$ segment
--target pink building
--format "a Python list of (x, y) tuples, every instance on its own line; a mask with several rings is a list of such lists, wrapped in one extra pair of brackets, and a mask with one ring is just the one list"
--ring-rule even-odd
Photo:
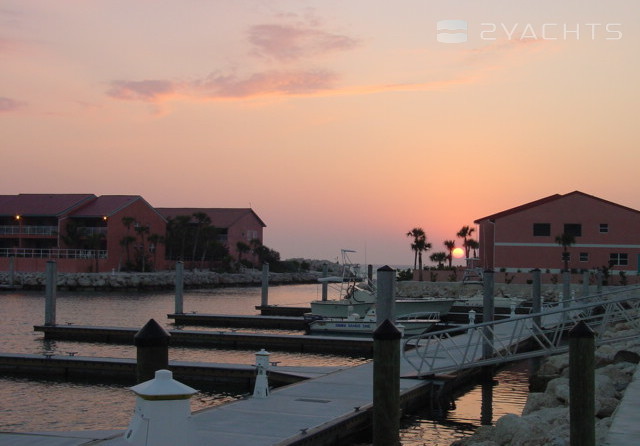
[(47, 260), (55, 260), (59, 272), (89, 272), (118, 270), (125, 267), (128, 262), (145, 262), (142, 266), (146, 271), (165, 268), (164, 246), (156, 241), (166, 233), (166, 220), (140, 196), (130, 195), (108, 195), (98, 197), (92, 194), (20, 194), (0, 196), (0, 270), (8, 270), (11, 257), (16, 271), (44, 271)]
[(524, 272), (536, 268), (558, 272), (564, 267), (562, 256), (563, 247), (556, 242), (556, 236), (566, 232), (575, 236), (575, 243), (569, 247), (569, 268), (579, 270), (607, 267), (630, 274), (637, 274), (640, 266), (640, 211), (577, 191), (562, 195), (557, 194), (510, 209), (478, 219), (474, 222), (479, 225), (480, 261), (483, 268), (497, 271)]
[[(180, 216), (192, 216), (196, 214), (202, 213), (209, 217), (211, 225), (216, 228), (218, 235), (218, 239), (223, 245), (227, 247), (231, 256), (236, 259), (238, 258), (237, 242), (243, 242), (248, 245), (253, 239), (263, 242), (263, 228), (267, 226), (251, 208), (156, 208), (167, 220)], [(244, 259), (256, 261), (253, 255), (248, 253), (243, 255)], [(192, 220), (195, 225), (195, 218)]]

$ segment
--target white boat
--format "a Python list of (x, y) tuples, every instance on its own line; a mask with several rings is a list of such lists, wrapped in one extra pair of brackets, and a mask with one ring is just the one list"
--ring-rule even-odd
[[(308, 324), (308, 331), (313, 334), (347, 334), (372, 335), (377, 326), (375, 308), (371, 308), (363, 318), (357, 313), (350, 314), (347, 318), (325, 318), (310, 320)], [(396, 325), (401, 332), (403, 336), (412, 336), (421, 334), (431, 328), (435, 323), (439, 322), (439, 313), (420, 313), (418, 314), (412, 314), (396, 320)]]
[[(356, 251), (348, 250), (342, 250), (343, 268), (343, 277), (320, 278), (319, 282), (337, 284), (338, 299), (316, 300), (311, 302), (311, 315), (324, 318), (347, 318), (352, 313), (364, 315), (377, 303), (377, 294), (374, 284), (367, 279), (362, 280), (358, 265), (350, 261), (348, 254)], [(395, 300), (395, 314), (396, 318), (409, 314), (424, 313), (438, 313), (442, 315), (448, 314), (456, 299), (448, 298), (419, 297), (421, 298), (403, 298)]]

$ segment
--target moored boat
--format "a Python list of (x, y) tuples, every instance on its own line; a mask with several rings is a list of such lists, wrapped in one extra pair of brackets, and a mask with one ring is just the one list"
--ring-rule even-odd
[[(363, 318), (358, 313), (352, 313), (348, 317), (344, 318), (333, 317), (329, 318), (321, 318), (310, 320), (308, 324), (308, 331), (313, 334), (336, 334), (363, 335), (365, 336), (372, 335), (376, 328), (377, 324), (375, 309), (371, 308)], [(415, 314), (409, 314), (396, 320), (396, 325), (404, 336), (412, 336), (421, 334), (428, 330), (436, 323), (440, 321), (438, 313), (417, 313)]]

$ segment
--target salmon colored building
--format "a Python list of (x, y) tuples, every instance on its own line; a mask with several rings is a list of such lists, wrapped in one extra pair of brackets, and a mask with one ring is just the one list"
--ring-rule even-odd
[(536, 268), (558, 272), (565, 268), (562, 257), (563, 247), (556, 242), (556, 237), (563, 233), (571, 233), (576, 243), (568, 247), (569, 259), (568, 267), (575, 270), (589, 270), (605, 267), (631, 274), (637, 274), (640, 268), (640, 211), (578, 191), (562, 195), (557, 194), (475, 220), (479, 227), (480, 263), (483, 268), (496, 271), (523, 272)]
[[(263, 229), (267, 226), (251, 208), (157, 208), (158, 212), (168, 220), (180, 216), (191, 216), (202, 213), (206, 215), (210, 220), (210, 224), (217, 229), (218, 239), (222, 245), (226, 247), (233, 258), (238, 259), (239, 255), (237, 247), (238, 242), (243, 242), (248, 245), (253, 239), (258, 240), (263, 244)], [(241, 257), (254, 262), (257, 260), (253, 254), (247, 253)]]
[(0, 196), (0, 270), (8, 270), (11, 261), (16, 271), (44, 271), (48, 260), (55, 260), (59, 272), (102, 272), (122, 269), (129, 262), (138, 261), (144, 263), (143, 270), (165, 269), (164, 246), (156, 241), (166, 233), (166, 220), (139, 195), (107, 195), (98, 197), (92, 194), (21, 194)]

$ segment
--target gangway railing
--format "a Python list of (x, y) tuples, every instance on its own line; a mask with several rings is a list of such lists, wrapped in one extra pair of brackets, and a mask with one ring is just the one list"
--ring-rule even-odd
[[(596, 346), (636, 338), (640, 332), (640, 287), (634, 286), (564, 302), (545, 305), (540, 313), (532, 313), (525, 315), (514, 315), (510, 318), (468, 325), (424, 334), (404, 339), (403, 357), (416, 371), (418, 377), (452, 372), (479, 366), (494, 365), (517, 360), (550, 355), (569, 351), (564, 334), (580, 320), (584, 321), (594, 330)], [(620, 322), (626, 322), (631, 330), (610, 330)]]

